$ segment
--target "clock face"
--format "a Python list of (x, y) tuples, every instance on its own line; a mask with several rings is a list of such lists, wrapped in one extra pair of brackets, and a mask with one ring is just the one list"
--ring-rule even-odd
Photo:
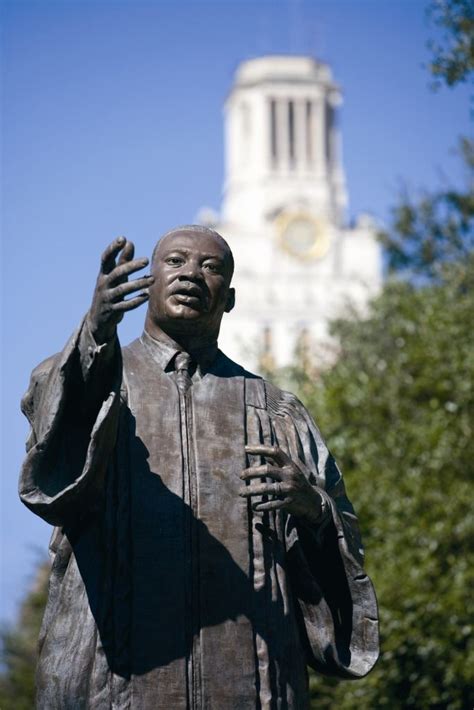
[(303, 260), (321, 258), (325, 255), (329, 247), (329, 229), (327, 224), (323, 220), (319, 220), (309, 215), (294, 213), (285, 213), (280, 216), (278, 225), (280, 238), (280, 245), (285, 251), (295, 257)]

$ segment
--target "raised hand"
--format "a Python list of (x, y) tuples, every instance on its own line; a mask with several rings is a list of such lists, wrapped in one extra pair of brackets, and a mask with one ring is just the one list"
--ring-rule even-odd
[[(134, 259), (134, 244), (123, 237), (119, 237), (110, 244), (102, 254), (100, 269), (88, 318), (92, 333), (97, 343), (101, 344), (109, 341), (114, 337), (117, 325), (122, 319), (125, 312), (135, 309), (148, 300), (148, 288), (154, 281), (154, 276), (144, 276), (128, 282), (129, 276), (147, 266), (149, 262), (147, 258)], [(125, 301), (125, 297), (137, 292), (141, 292), (137, 295)]]
[[(259, 501), (252, 504), (253, 509), (258, 512), (283, 509), (299, 518), (303, 518), (310, 522), (319, 522), (322, 518), (326, 503), (318, 488), (310, 484), (307, 478), (298, 465), (282, 450), (276, 446), (255, 445), (245, 447), (246, 453), (263, 457), (273, 462), (245, 469), (240, 476), (245, 481), (249, 481), (250, 485), (243, 486), (239, 491), (239, 495), (246, 498), (251, 498), (255, 496), (271, 496), (270, 500), (263, 502)], [(273, 482), (252, 484), (253, 479), (259, 478), (269, 477)]]

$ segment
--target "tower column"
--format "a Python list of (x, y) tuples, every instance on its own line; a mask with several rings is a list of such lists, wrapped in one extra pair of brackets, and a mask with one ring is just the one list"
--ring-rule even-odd
[(277, 167), (279, 158), (278, 149), (277, 115), (277, 103), (274, 97), (270, 97), (267, 101), (267, 121), (265, 129), (262, 133), (264, 137), (267, 133), (268, 128), (269, 130), (269, 138), (267, 142), (268, 160), (268, 165), (271, 171)]
[(277, 109), (276, 113), (277, 119), (277, 140), (278, 162), (278, 168), (281, 170), (288, 171), (289, 165), (289, 136), (288, 113), (288, 101), (280, 97), (277, 101)]
[(315, 111), (314, 101), (310, 99), (305, 102), (305, 142), (306, 166), (308, 170), (312, 170), (314, 166), (314, 156), (315, 132), (315, 123), (314, 119)]
[(308, 158), (307, 154), (306, 137), (306, 117), (305, 113), (306, 105), (304, 100), (295, 101), (295, 129), (296, 151), (296, 166), (298, 171), (304, 171), (306, 168)]
[(326, 156), (326, 99), (324, 93), (315, 103), (315, 121), (316, 125), (315, 140), (315, 159), (316, 169), (319, 176), (325, 176), (327, 167)]

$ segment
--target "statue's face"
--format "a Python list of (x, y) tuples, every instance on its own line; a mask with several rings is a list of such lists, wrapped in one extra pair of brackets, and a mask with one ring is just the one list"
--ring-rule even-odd
[(163, 239), (158, 245), (152, 265), (152, 272), (156, 280), (149, 290), (148, 316), (154, 324), (171, 335), (175, 333), (217, 337), (223, 313), (230, 311), (234, 304), (234, 290), (230, 288), (231, 270), (230, 253), (224, 242), (212, 236), (197, 232), (184, 231), (174, 233)]

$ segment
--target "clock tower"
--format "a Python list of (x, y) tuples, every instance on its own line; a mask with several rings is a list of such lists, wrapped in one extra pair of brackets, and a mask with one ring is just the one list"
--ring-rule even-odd
[(267, 56), (243, 62), (237, 69), (235, 81), (225, 104), (225, 181), (221, 216), (217, 218), (204, 209), (200, 214), (200, 221), (216, 228), (229, 242), (235, 257), (236, 306), (232, 316), (223, 320), (220, 344), (225, 352), (253, 370), (263, 363), (280, 366), (291, 363), (298, 346), (310, 348), (328, 342), (328, 320), (346, 313), (349, 302), (361, 308), (381, 286), (380, 254), (371, 218), (361, 218), (354, 228), (347, 228), (344, 221), (347, 199), (337, 123), (337, 108), (341, 102), (341, 95), (328, 66), (305, 56)]

